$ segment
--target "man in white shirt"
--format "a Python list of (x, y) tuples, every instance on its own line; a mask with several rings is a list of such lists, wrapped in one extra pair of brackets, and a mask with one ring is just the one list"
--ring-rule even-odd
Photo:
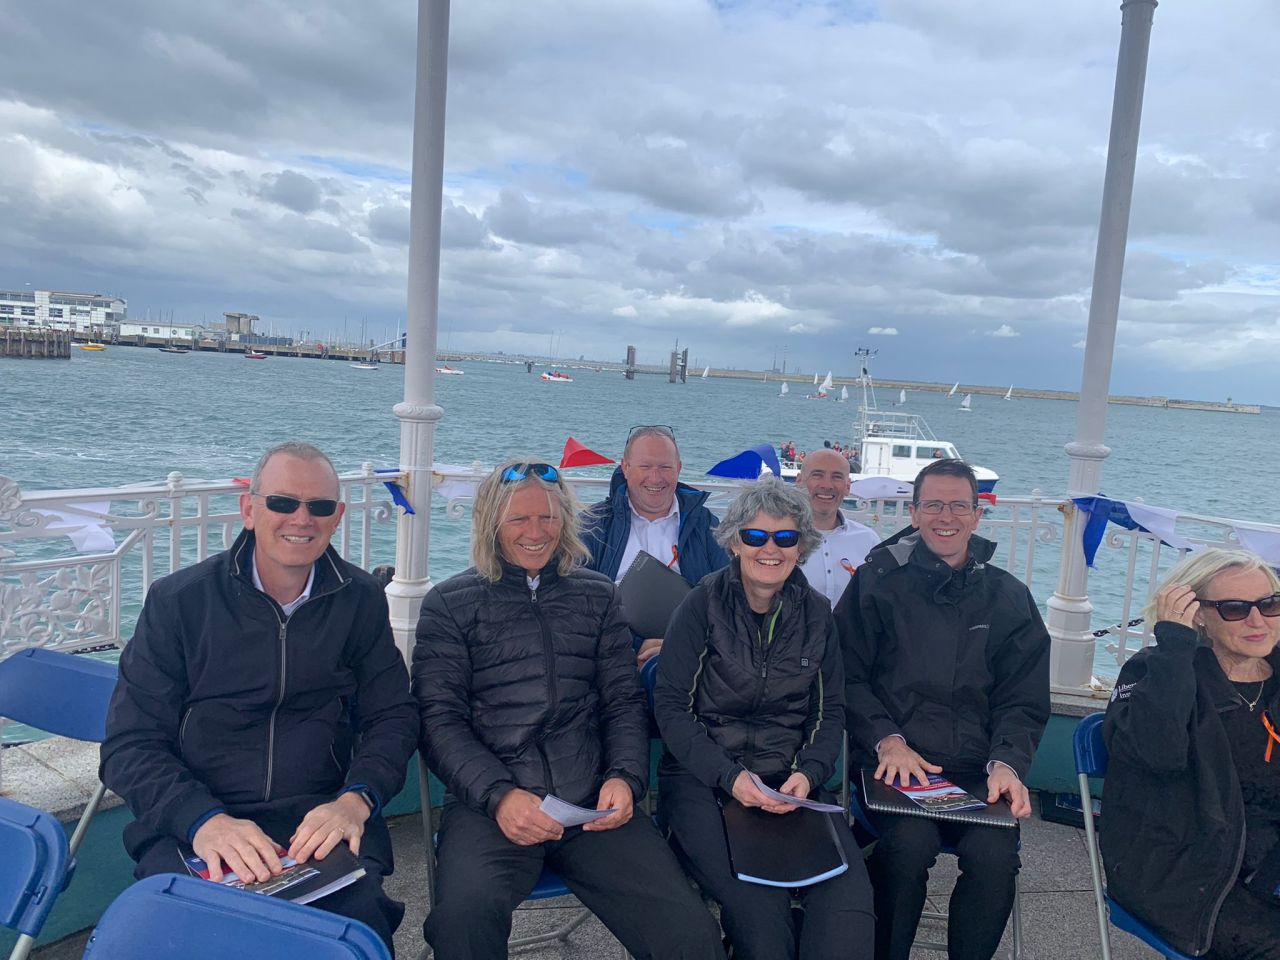
[[(704, 504), (709, 494), (678, 482), (682, 464), (673, 431), (665, 425), (634, 426), (626, 442), (620, 467), (615, 471), (608, 498), (585, 510), (582, 519), (582, 536), (592, 555), (588, 566), (620, 582), (642, 549), (677, 571), (692, 587), (707, 574), (728, 564), (728, 557), (710, 533), (719, 522)], [(637, 651), (639, 665), (657, 654), (661, 647), (662, 638), (638, 638)]]
[(812, 588), (825, 595), (834, 608), (848, 585), (857, 567), (880, 541), (878, 534), (869, 527), (847, 519), (840, 513), (840, 506), (850, 488), (849, 463), (843, 456), (831, 449), (821, 449), (810, 454), (803, 463), (797, 483), (807, 492), (813, 516), (814, 526), (822, 535), (821, 543), (800, 566)]

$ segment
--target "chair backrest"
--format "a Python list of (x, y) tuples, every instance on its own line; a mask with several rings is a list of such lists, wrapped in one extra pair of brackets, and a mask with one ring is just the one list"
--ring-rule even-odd
[(170, 874), (151, 875), (129, 888), (108, 907), (89, 940), (83, 956), (89, 960), (229, 960), (236, 957), (269, 957), (275, 960), (389, 960), (389, 950), (370, 928), (356, 920), (266, 895), (243, 892), (199, 878)]
[(654, 694), (660, 657), (660, 654), (652, 657), (644, 663), (640, 670), (642, 684), (646, 692), (650, 716), (654, 716)]
[(74, 865), (69, 856), (67, 838), (61, 824), (51, 815), (14, 801), (0, 798), (0, 886), (0, 925), (34, 937), (39, 933), (58, 895), (65, 886)]
[(86, 741), (99, 742), (104, 741), (107, 710), (116, 682), (117, 669), (114, 665), (83, 656), (37, 648), (21, 651), (0, 661), (0, 715), (49, 733)]
[(1083, 774), (1090, 777), (1104, 777), (1108, 768), (1109, 755), (1102, 733), (1102, 724), (1106, 713), (1098, 712), (1082, 718), (1077, 725), (1073, 735), (1073, 749), (1077, 774)]

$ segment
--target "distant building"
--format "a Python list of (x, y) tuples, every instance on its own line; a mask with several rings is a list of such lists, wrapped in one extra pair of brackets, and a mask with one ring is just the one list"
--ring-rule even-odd
[(118, 334), (121, 340), (140, 336), (153, 339), (158, 338), (184, 340), (191, 340), (199, 328), (195, 325), (157, 319), (155, 320), (142, 320), (124, 321), (119, 326)]
[(245, 340), (249, 341), (254, 335), (253, 325), (260, 320), (260, 316), (242, 313), (224, 312), (224, 324), (228, 339), (235, 341)]
[(127, 319), (127, 303), (125, 299), (102, 294), (39, 290), (15, 291), (0, 290), (0, 325), (17, 326), (46, 327), (103, 337), (112, 335), (120, 324)]

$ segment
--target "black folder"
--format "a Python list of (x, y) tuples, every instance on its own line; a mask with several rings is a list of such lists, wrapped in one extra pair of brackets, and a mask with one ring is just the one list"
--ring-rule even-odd
[[(896, 815), (919, 816), (940, 820), (1009, 828), (1015, 827), (1017, 823), (1006, 800), (1002, 799), (978, 809), (956, 810), (926, 809), (894, 787), (874, 778), (874, 769), (861, 768), (862, 795), (865, 805), (869, 810)], [(981, 777), (964, 777), (943, 773), (947, 779), (980, 800), (986, 796), (986, 787)]]
[(742, 881), (787, 888), (803, 887), (821, 882), (849, 869), (832, 817), (836, 815), (800, 808), (785, 814), (773, 814), (758, 808), (745, 807), (734, 799), (728, 799), (721, 805), (732, 870)]
[(664, 637), (672, 615), (691, 588), (682, 576), (645, 551), (640, 551), (618, 585), (624, 615), (633, 631), (644, 639)]

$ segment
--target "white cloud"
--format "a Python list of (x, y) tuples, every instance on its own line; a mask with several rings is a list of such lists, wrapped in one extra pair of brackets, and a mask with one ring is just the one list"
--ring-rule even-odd
[(987, 333), (988, 336), (1003, 338), (1014, 338), (1021, 335), (1008, 324), (1002, 324), (1000, 327)]
[(637, 309), (632, 305), (627, 305), (615, 308), (611, 311), (612, 315), (627, 318), (635, 318), (638, 314)]
[(885, 327), (873, 326), (868, 329), (868, 334), (882, 336), (897, 336), (899, 332), (896, 327)]

